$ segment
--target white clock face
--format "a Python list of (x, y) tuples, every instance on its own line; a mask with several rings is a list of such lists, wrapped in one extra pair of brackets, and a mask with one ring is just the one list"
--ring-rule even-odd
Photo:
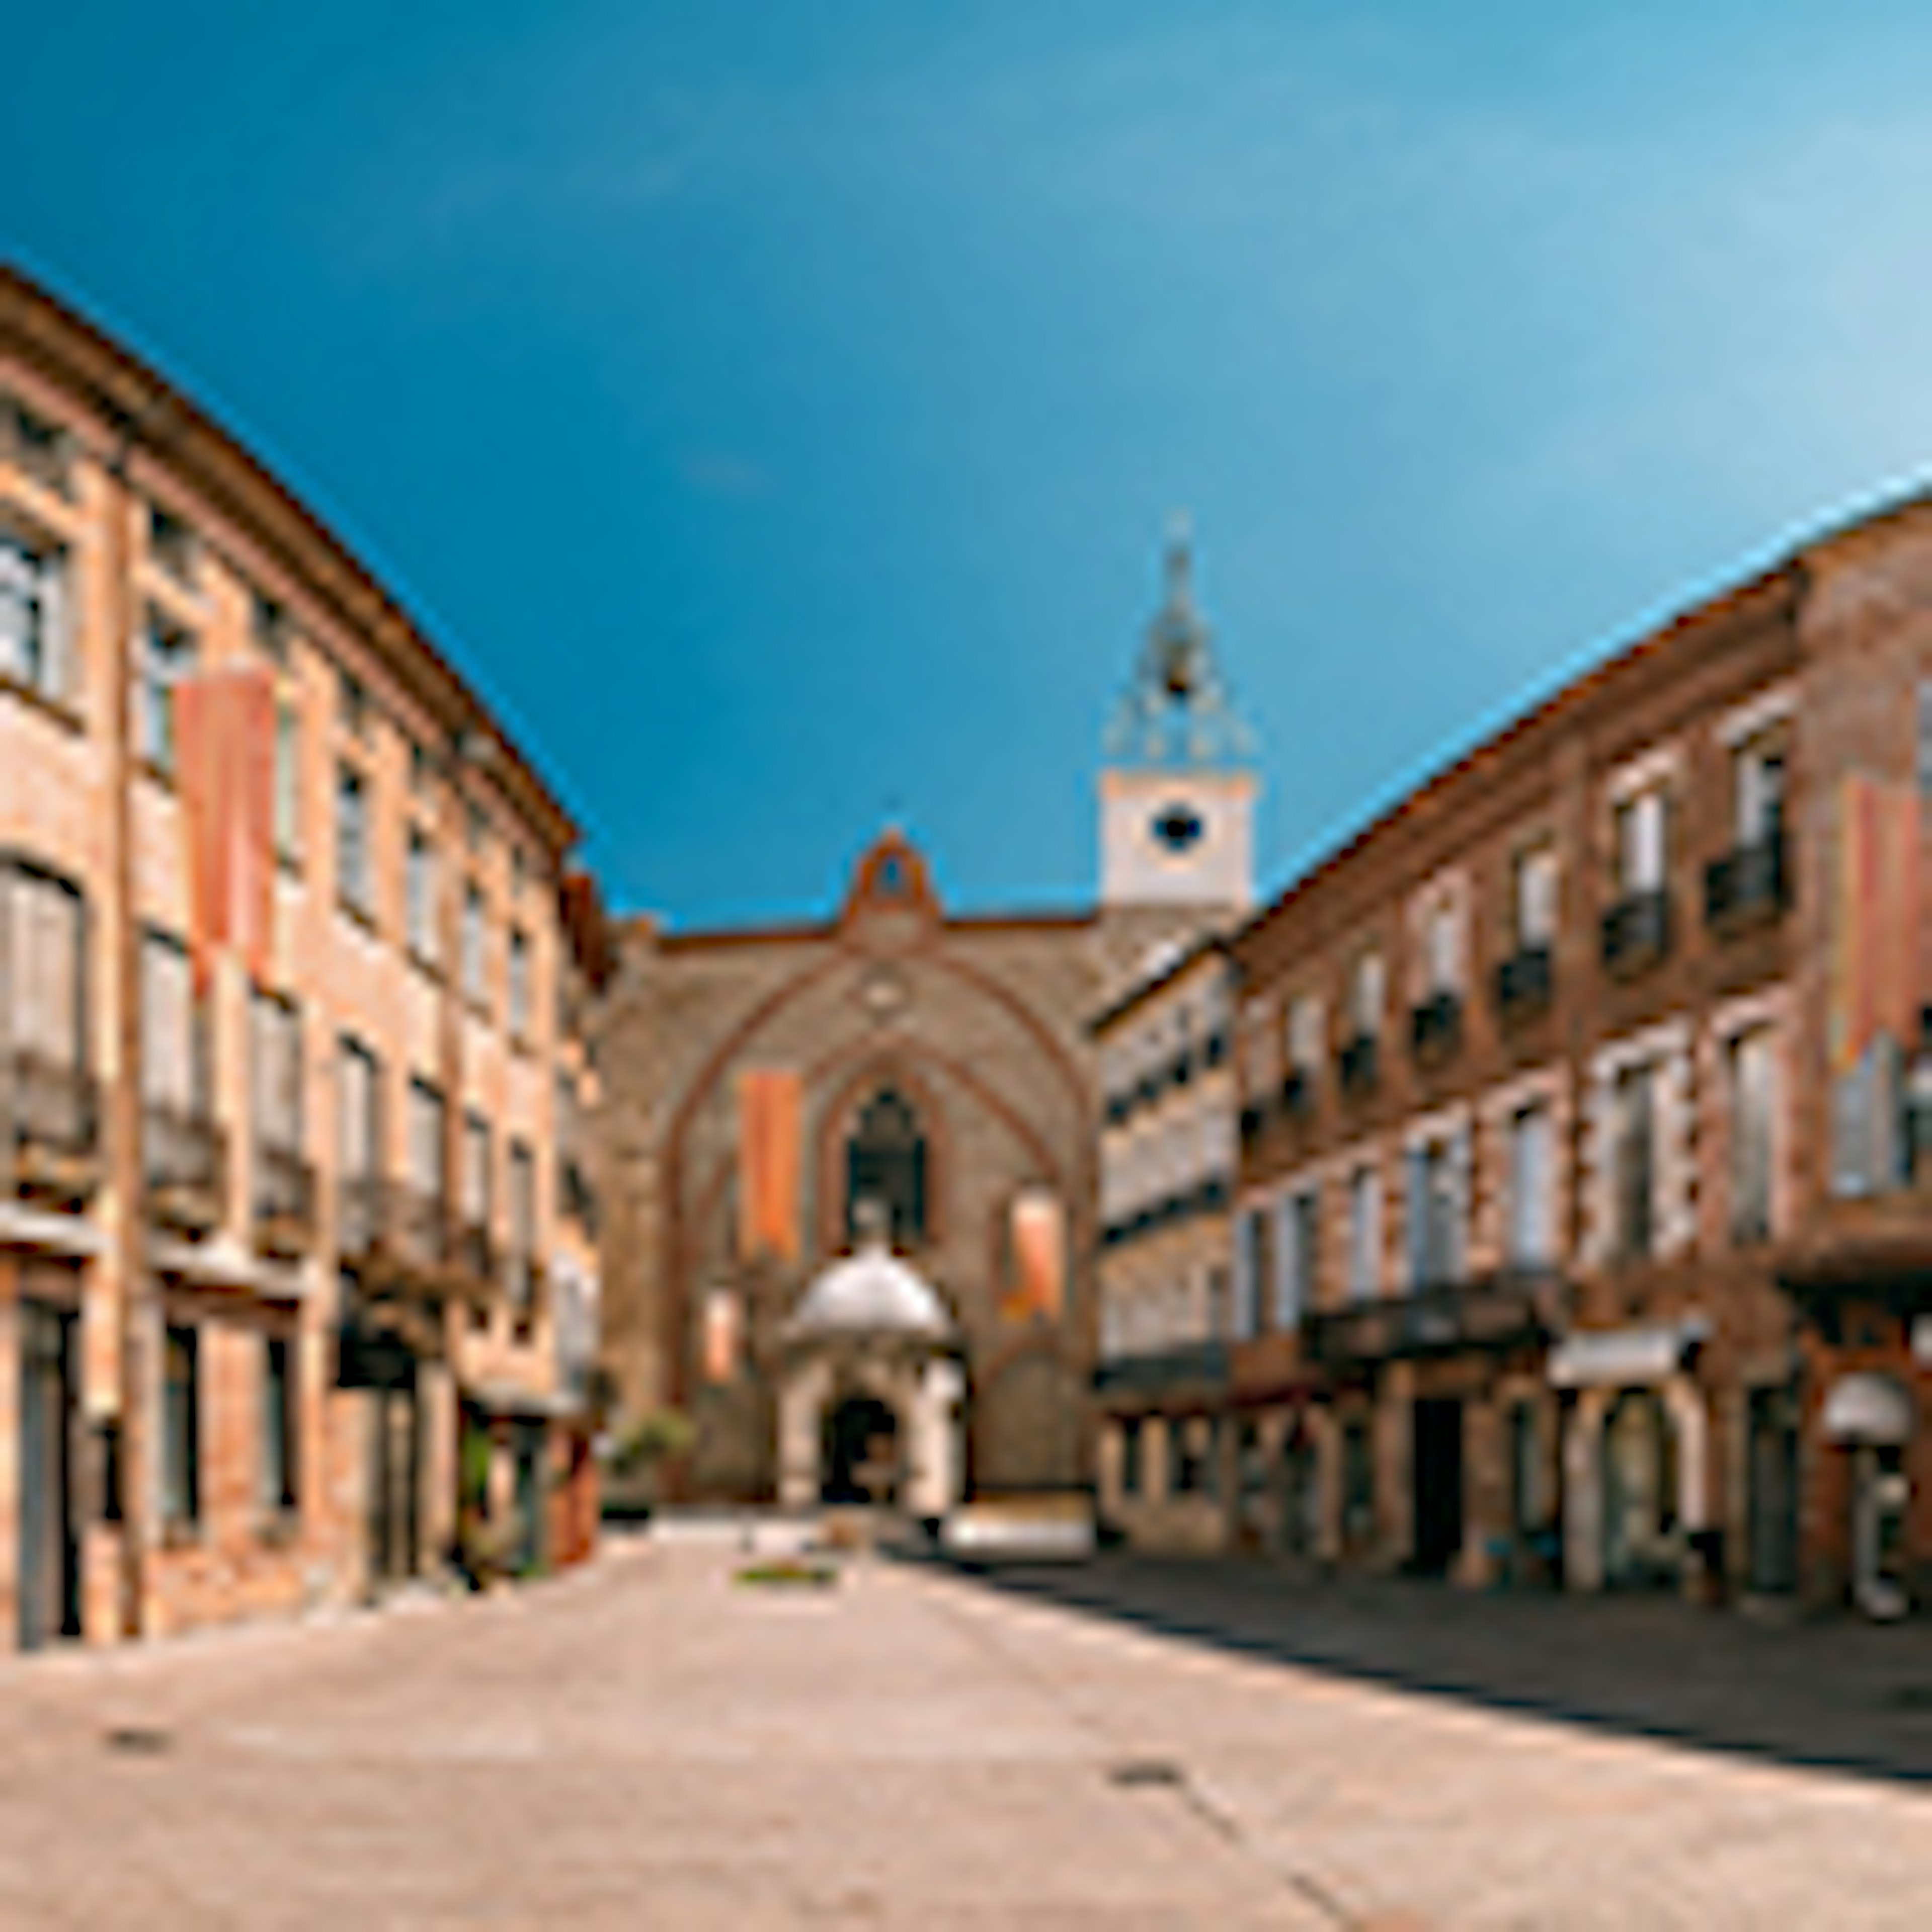
[(1166, 851), (1176, 854), (1185, 853), (1198, 844), (1206, 830), (1199, 814), (1191, 806), (1180, 801), (1162, 805), (1151, 820), (1150, 830), (1156, 842)]

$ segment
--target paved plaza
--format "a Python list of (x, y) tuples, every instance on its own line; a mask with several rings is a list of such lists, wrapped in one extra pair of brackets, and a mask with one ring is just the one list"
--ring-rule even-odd
[[(0, 1924), (10, 1926), (1246, 1927), (1923, 1927), (1932, 1920), (1932, 1644), (1923, 1630), (1761, 1629), (1674, 1606), (1470, 1598), (1413, 1585), (1324, 1585), (1267, 1568), (1121, 1562), (979, 1578), (880, 1559), (852, 1560), (832, 1588), (747, 1586), (733, 1539), (621, 1542), (586, 1572), (489, 1600), (403, 1606), (329, 1624), (234, 1631), (109, 1657), (55, 1654), (7, 1666), (0, 1718)], [(1810, 1713), (1833, 1714), (1825, 1768), (1789, 1747)]]

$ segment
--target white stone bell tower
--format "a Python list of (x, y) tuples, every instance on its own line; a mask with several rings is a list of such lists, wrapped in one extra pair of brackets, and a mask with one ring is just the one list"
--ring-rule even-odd
[(1169, 540), (1165, 602), (1150, 625), (1132, 684), (1118, 705), (1107, 734), (1100, 795), (1102, 906), (1108, 909), (1171, 907), (1244, 914), (1252, 906), (1254, 870), (1252, 823), (1258, 789), (1252, 735), (1233, 707), (1211, 656), (1208, 630), (1194, 605), (1190, 538), (1184, 521)]

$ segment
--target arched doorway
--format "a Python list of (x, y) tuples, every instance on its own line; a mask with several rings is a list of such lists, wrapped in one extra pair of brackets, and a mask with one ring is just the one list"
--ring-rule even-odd
[(825, 1413), (821, 1459), (821, 1502), (840, 1504), (892, 1504), (898, 1501), (899, 1454), (898, 1418), (890, 1406), (875, 1396), (855, 1394), (836, 1402)]
[(1618, 1396), (1604, 1420), (1603, 1442), (1603, 1562), (1604, 1584), (1612, 1588), (1656, 1586), (1672, 1581), (1676, 1570), (1676, 1445), (1669, 1412), (1655, 1390), (1628, 1388)]

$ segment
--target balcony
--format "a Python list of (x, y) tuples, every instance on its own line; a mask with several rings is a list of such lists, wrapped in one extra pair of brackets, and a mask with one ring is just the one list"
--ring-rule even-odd
[(316, 1230), (316, 1178), (314, 1167), (293, 1150), (260, 1142), (254, 1149), (254, 1220), (256, 1245), (260, 1252), (277, 1258), (292, 1258), (308, 1252), (313, 1244)]
[(494, 1241), (486, 1220), (473, 1213), (464, 1216), (454, 1235), (452, 1257), (455, 1269), (485, 1292), (497, 1278), (498, 1260)]
[(1604, 916), (1601, 932), (1601, 954), (1604, 966), (1614, 977), (1629, 977), (1654, 964), (1668, 953), (1671, 942), (1670, 903), (1667, 891), (1660, 888), (1632, 892), (1615, 903)]
[(1338, 1079), (1342, 1094), (1348, 1098), (1360, 1098), (1373, 1091), (1378, 1077), (1377, 1035), (1364, 1032), (1355, 1034), (1340, 1046), (1337, 1056)]
[(98, 1092), (97, 1084), (85, 1068), (24, 1048), (12, 1054), (4, 1070), (8, 1077), (0, 1094), (0, 1108), (10, 1114), (15, 1186), (21, 1196), (43, 1205), (76, 1208), (91, 1197), (100, 1179)]
[(1554, 964), (1552, 948), (1545, 944), (1522, 946), (1499, 964), (1496, 970), (1495, 994), (1498, 1010), (1506, 1024), (1522, 1024), (1548, 1010), (1553, 999)]
[(1460, 994), (1449, 989), (1438, 989), (1411, 1010), (1411, 1046), (1417, 1063), (1428, 1067), (1438, 1065), (1454, 1054), (1461, 1042), (1463, 1004)]
[(1705, 908), (1706, 924), (1715, 932), (1726, 934), (1774, 921), (1790, 904), (1786, 843), (1781, 832), (1775, 832), (1757, 842), (1736, 848), (1708, 864), (1705, 874)]
[(512, 1251), (505, 1256), (503, 1267), (503, 1288), (506, 1302), (512, 1316), (514, 1337), (520, 1340), (527, 1340), (533, 1333), (537, 1319), (543, 1280), (542, 1265), (526, 1252)]
[(1096, 1394), (1125, 1397), (1172, 1396), (1180, 1394), (1213, 1396), (1225, 1392), (1229, 1382), (1230, 1356), (1227, 1345), (1216, 1339), (1173, 1343), (1165, 1348), (1112, 1354), (1102, 1360), (1094, 1372), (1093, 1383)]
[(1553, 1272), (1505, 1270), (1476, 1280), (1430, 1286), (1411, 1293), (1312, 1313), (1305, 1318), (1306, 1343), (1310, 1358), (1331, 1371), (1366, 1367), (1399, 1359), (1448, 1353), (1497, 1352), (1545, 1340), (1557, 1328), (1565, 1308), (1568, 1286)]
[(225, 1210), (226, 1192), (226, 1148), (225, 1136), (218, 1124), (197, 1108), (148, 1103), (142, 1115), (142, 1153), (150, 1216), (158, 1225), (177, 1234), (200, 1239), (220, 1225)]
[(1216, 1213), (1227, 1208), (1232, 1195), (1228, 1177), (1215, 1173), (1189, 1186), (1140, 1208), (1133, 1214), (1104, 1225), (1100, 1233), (1102, 1247), (1112, 1247), (1168, 1227), (1198, 1214)]

